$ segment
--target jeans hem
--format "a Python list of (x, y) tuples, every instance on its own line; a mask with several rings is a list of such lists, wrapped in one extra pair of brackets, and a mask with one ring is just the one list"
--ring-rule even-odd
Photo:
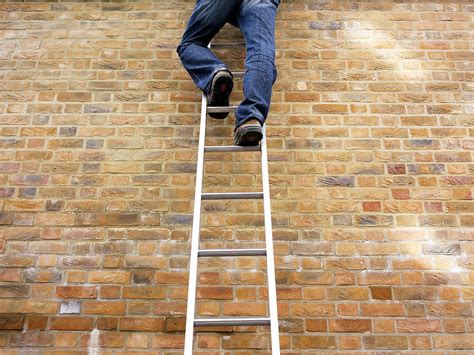
[(250, 120), (255, 119), (257, 119), (260, 123), (261, 126), (263, 126), (265, 122), (265, 121), (257, 117), (249, 117), (244, 119), (238, 121), (238, 123), (236, 119), (236, 124), (234, 130), (234, 132), (243, 124)]

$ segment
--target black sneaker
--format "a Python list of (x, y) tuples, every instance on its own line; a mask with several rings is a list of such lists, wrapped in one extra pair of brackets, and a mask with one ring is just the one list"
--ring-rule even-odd
[[(233, 87), (233, 78), (230, 72), (226, 70), (219, 70), (214, 76), (212, 81), (210, 93), (208, 95), (208, 106), (213, 107), (217, 106), (218, 107), (229, 106), (229, 97), (232, 91)], [(223, 113), (209, 113), (209, 116), (216, 119), (225, 119), (228, 115), (228, 111)]]
[(261, 140), (263, 136), (262, 129), (260, 122), (256, 119), (250, 119), (239, 127), (234, 134), (234, 141), (235, 145), (244, 146), (251, 146), (258, 145)]

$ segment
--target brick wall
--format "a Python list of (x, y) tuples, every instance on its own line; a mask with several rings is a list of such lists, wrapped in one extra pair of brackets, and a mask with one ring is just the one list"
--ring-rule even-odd
[[(282, 349), (288, 354), (378, 351), (444, 354), (458, 349), (463, 355), (474, 352), (474, 240), (473, 170), (474, 74), (473, 27), (474, 5), (468, 1), (387, 1), (383, 2), (284, 0), (277, 17), (278, 74), (268, 126), (268, 140)], [(194, 1), (125, 2), (1, 2), (0, 7), (0, 350), (1, 354), (57, 354), (69, 351), (92, 354), (105, 351), (170, 354), (182, 352), (189, 249), (200, 102), (200, 95), (180, 65), (175, 50)], [(202, 315), (265, 315), (265, 264), (257, 258), (208, 259), (199, 265), (198, 313)], [(237, 203), (220, 201), (203, 204), (203, 247), (259, 246), (262, 242), (262, 204), (251, 201)], [(256, 153), (207, 154), (205, 189), (209, 191), (257, 191), (261, 182)], [(268, 353), (268, 330), (241, 327), (197, 334), (195, 347), (203, 353)], [(223, 121), (207, 121), (210, 144), (229, 144), (233, 118)], [(243, 51), (224, 48), (217, 51), (232, 69), (242, 68)], [(238, 32), (228, 26), (219, 36), (222, 43), (234, 40)], [(240, 82), (232, 101), (239, 101)]]

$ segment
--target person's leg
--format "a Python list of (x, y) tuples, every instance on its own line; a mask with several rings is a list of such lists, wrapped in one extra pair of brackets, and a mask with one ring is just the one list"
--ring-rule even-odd
[(240, 1), (232, 0), (198, 0), (189, 21), (186, 29), (181, 41), (177, 49), (178, 54), (184, 66), (197, 86), (207, 94), (211, 91), (211, 85), (214, 74), (221, 70), (227, 70), (226, 65), (209, 50), (207, 46), (212, 39), (226, 23), (228, 18), (233, 11), (235, 11)]
[(236, 130), (242, 125), (249, 120), (256, 119), (263, 125), (267, 117), (271, 100), (272, 86), (276, 79), (277, 71), (275, 65), (275, 41), (274, 37), (275, 23), (275, 19), (279, 0), (243, 0), (240, 9), (238, 16), (238, 25), (244, 35), (247, 48), (247, 53), (245, 67), (244, 84), (244, 99), (236, 111)]

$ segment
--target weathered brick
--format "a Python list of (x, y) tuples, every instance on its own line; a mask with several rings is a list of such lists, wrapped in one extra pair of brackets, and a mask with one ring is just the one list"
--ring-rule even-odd
[(163, 269), (167, 267), (167, 259), (163, 257), (159, 256), (135, 256), (127, 255), (125, 258), (125, 266), (135, 268), (158, 269)]
[(223, 306), (223, 314), (227, 316), (265, 316), (267, 307), (266, 303), (251, 303), (247, 302), (245, 303), (225, 303)]
[(184, 336), (180, 335), (179, 335), (158, 334), (160, 335), (154, 335), (151, 340), (152, 348), (157, 349), (183, 349), (184, 347)]
[(123, 297), (131, 299), (161, 299), (165, 298), (166, 291), (165, 288), (157, 286), (141, 286), (135, 287), (132, 286), (128, 287), (124, 287), (123, 292)]
[(0, 285), (0, 298), (23, 298), (28, 297), (28, 296), (30, 292), (30, 287), (26, 285), (20, 285), (16, 284), (18, 285)]
[(361, 314), (364, 316), (386, 316), (384, 317), (390, 316), (394, 317), (395, 316), (403, 316), (404, 313), (402, 304), (361, 304)]
[(97, 257), (89, 257), (74, 256), (70, 257), (64, 257), (61, 259), (60, 266), (64, 268), (69, 268), (74, 269), (78, 268), (83, 269), (95, 269), (99, 267), (99, 258)]
[(98, 220), (100, 226), (119, 226), (138, 225), (139, 215), (135, 213), (109, 213), (100, 215)]
[(371, 295), (373, 299), (388, 300), (393, 299), (392, 290), (390, 287), (381, 287), (373, 286), (375, 287), (370, 287)]
[(310, 332), (326, 332), (328, 328), (327, 321), (326, 319), (306, 319), (305, 324), (306, 322), (306, 330)]
[(18, 256), (14, 255), (3, 255), (5, 256), (0, 256), (0, 266), (5, 267), (29, 267), (34, 265), (34, 260), (35, 258), (31, 256), (21, 255)]
[(57, 302), (49, 301), (23, 300), (19, 301), (7, 300), (0, 300), (0, 313), (15, 313), (26, 314), (30, 313), (39, 314), (49, 314), (56, 313), (58, 308)]
[(291, 312), (296, 316), (304, 316), (308, 317), (321, 316), (333, 316), (335, 313), (334, 305), (328, 304), (321, 304), (311, 303), (296, 303), (291, 306)]
[(97, 298), (97, 287), (73, 286), (56, 286), (56, 296), (59, 298), (69, 299), (70, 298)]
[(41, 316), (29, 315), (28, 314), (26, 324), (27, 322), (26, 328), (29, 330), (46, 330), (48, 322), (48, 317), (46, 316)]
[(19, 282), (21, 278), (21, 269), (17, 269), (3, 268), (0, 272), (0, 281), (3, 282)]
[(98, 336), (98, 342), (97, 340), (98, 347), (113, 348), (119, 348), (124, 346), (125, 344), (125, 334), (123, 334), (116, 332), (101, 332)]
[(292, 284), (307, 285), (328, 285), (332, 283), (333, 277), (332, 273), (326, 272), (314, 272), (309, 271), (305, 272), (295, 272), (290, 274), (290, 281)]
[(76, 240), (94, 240), (103, 239), (104, 237), (104, 231), (99, 230), (95, 229), (83, 228), (72, 228), (70, 229), (66, 229), (64, 232), (64, 237), (65, 239)]
[(294, 342), (294, 349), (336, 349), (336, 337), (332, 336), (296, 336), (293, 338)]
[(400, 274), (396, 273), (386, 272), (367, 272), (363, 274), (359, 274), (359, 283), (362, 285), (397, 285), (401, 284), (401, 279)]
[(62, 273), (58, 270), (30, 270), (32, 269), (28, 270), (24, 273), (25, 281), (28, 282), (33, 282), (37, 283), (46, 282), (60, 282), (62, 279)]
[(3, 315), (1, 316), (0, 317), (0, 330), (22, 330), (25, 317), (24, 316), (16, 315)]
[(466, 350), (470, 350), (474, 349), (474, 338), (469, 334), (465, 334), (449, 335), (446, 334), (442, 335), (434, 335), (433, 338), (434, 349)]
[(82, 308), (83, 314), (109, 315), (125, 315), (125, 302), (117, 302), (105, 301), (89, 301), (83, 302)]
[(10, 336), (10, 342), (12, 346), (25, 347), (49, 347), (53, 345), (54, 336), (53, 334), (49, 334), (42, 332), (24, 332), (20, 333), (15, 333)]
[(215, 335), (198, 335), (197, 338), (198, 347), (202, 349), (217, 349), (220, 345), (220, 337)]
[(118, 330), (118, 318), (103, 317), (102, 315), (97, 321), (97, 329), (101, 330), (105, 330), (109, 331)]
[(164, 325), (164, 320), (161, 318), (126, 317), (120, 319), (120, 330), (125, 331), (139, 331), (154, 332), (158, 332), (163, 331)]
[(232, 288), (226, 287), (199, 287), (197, 290), (196, 297), (199, 299), (213, 299), (217, 300), (230, 299), (228, 300), (233, 299), (233, 295)]
[(404, 333), (419, 333), (440, 332), (441, 330), (441, 320), (421, 319), (408, 319), (406, 320), (397, 320), (397, 331)]
[(256, 349), (254, 350), (262, 349), (266, 349), (268, 342), (266, 338), (257, 335), (249, 334), (237, 334), (233, 335), (229, 335), (224, 337), (222, 343), (222, 347), (225, 349)]
[(54, 330), (71, 331), (89, 331), (93, 329), (93, 318), (76, 316), (77, 317), (52, 317), (51, 322), (50, 329)]
[(398, 336), (364, 336), (363, 341), (367, 349), (382, 350), (401, 350), (408, 349), (408, 341), (406, 337)]
[(372, 329), (371, 321), (368, 319), (364, 320), (354, 319), (342, 319), (338, 320), (329, 320), (329, 331), (336, 332), (352, 333), (353, 332), (357, 333), (370, 332)]
[(313, 105), (312, 108), (313, 113), (336, 114), (343, 114), (348, 112), (348, 108), (346, 105), (336, 104), (316, 104), (318, 105)]
[(20, 163), (14, 162), (0, 162), (0, 173), (5, 174), (10, 174), (17, 173), (20, 171), (21, 165)]
[(368, 291), (366, 288), (344, 287), (340, 287), (336, 288), (327, 288), (327, 298), (330, 300), (368, 300)]
[(436, 297), (436, 289), (429, 287), (413, 287), (415, 288), (407, 287), (395, 287), (393, 291), (394, 293), (394, 299), (399, 300), (434, 300)]
[(448, 302), (450, 303), (434, 303), (428, 304), (427, 308), (429, 313), (436, 316), (445, 316), (449, 317), (464, 316), (468, 316), (472, 315), (472, 307), (470, 304), (464, 303)]
[(455, 243), (445, 244), (436, 243), (434, 244), (423, 245), (423, 252), (426, 254), (431, 254), (440, 255), (438, 254), (447, 255), (459, 255), (461, 251), (461, 248), (459, 243)]
[(130, 272), (126, 271), (115, 271), (110, 270), (106, 271), (91, 271), (89, 274), (89, 282), (94, 283), (113, 283), (122, 284), (130, 282)]
[(286, 318), (288, 319), (279, 319), (279, 326), (281, 330), (281, 332), (290, 333), (300, 333), (304, 332), (304, 323), (303, 319), (290, 319)]

